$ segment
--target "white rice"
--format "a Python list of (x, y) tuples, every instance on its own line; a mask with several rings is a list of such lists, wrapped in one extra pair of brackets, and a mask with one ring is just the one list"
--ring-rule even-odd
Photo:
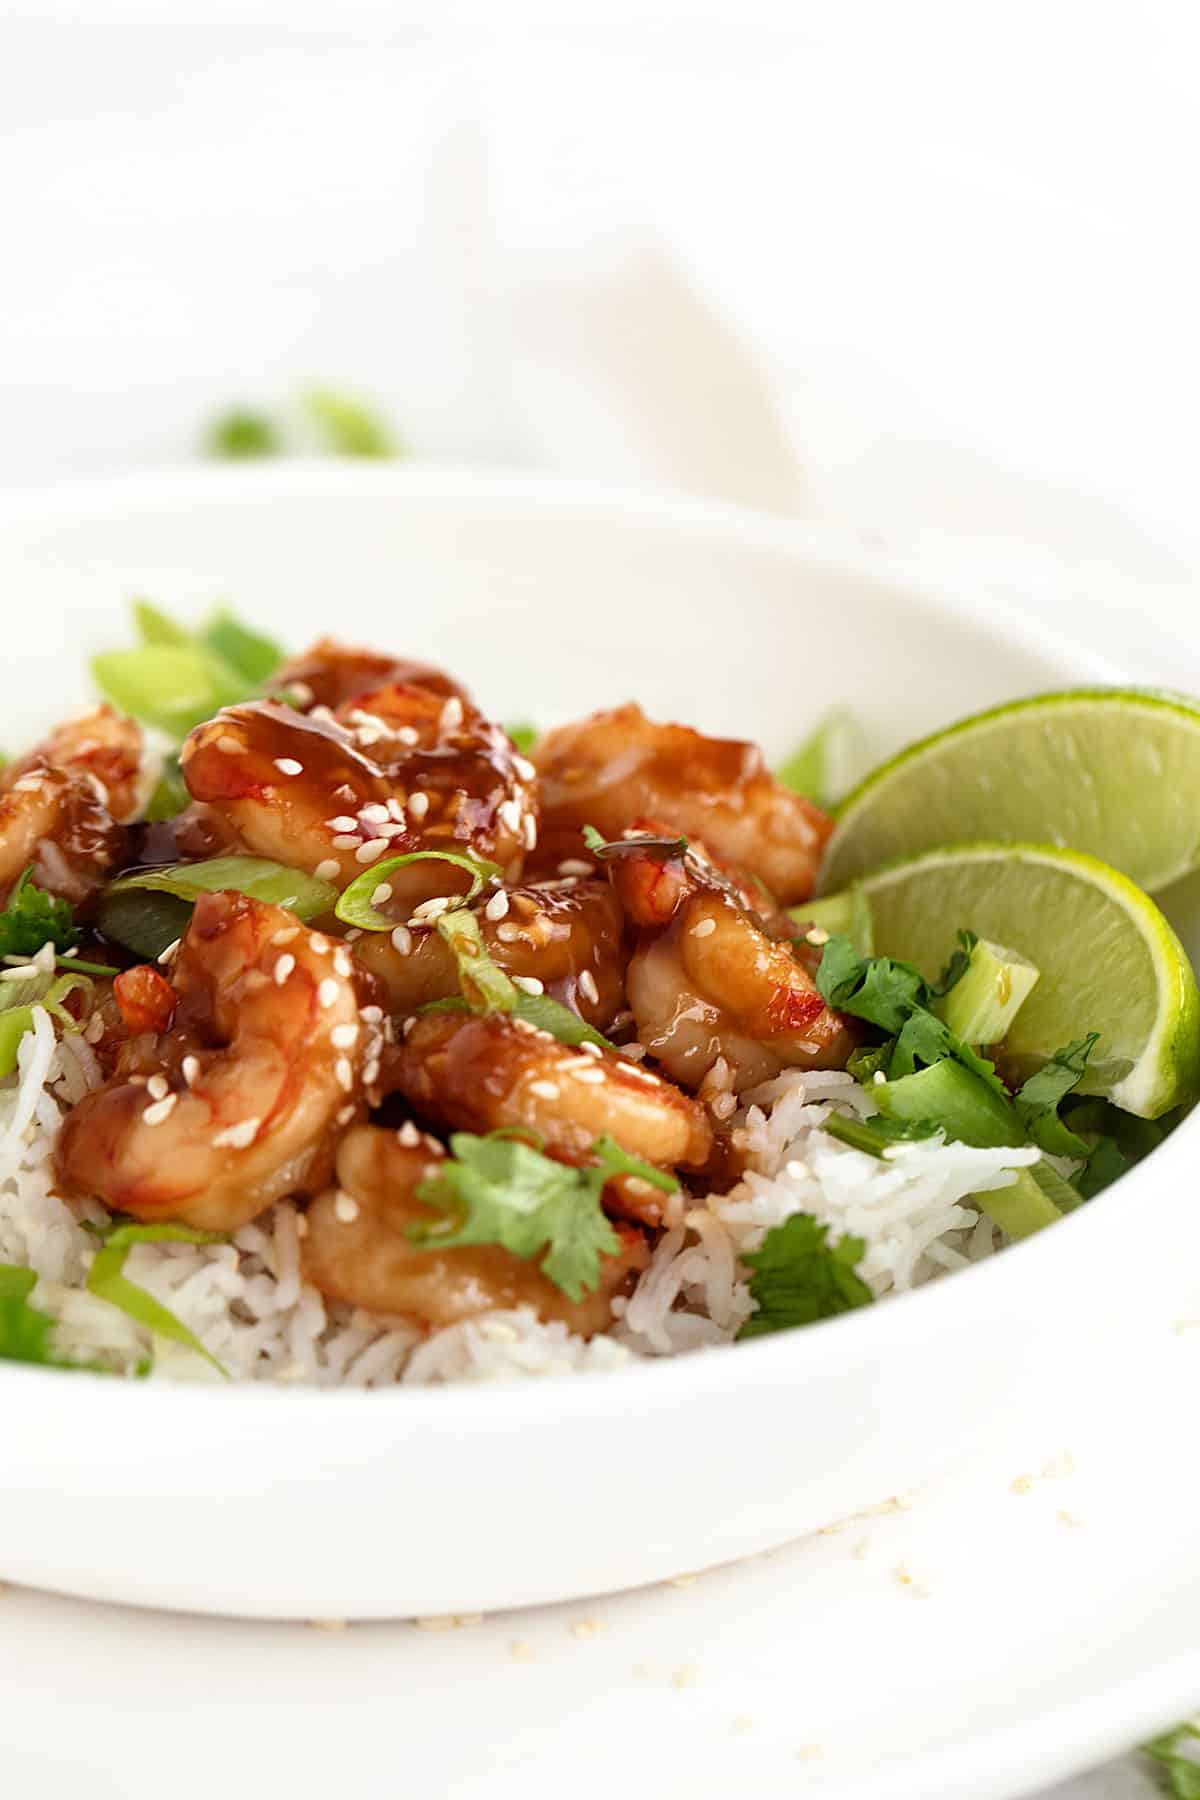
[[(895, 1145), (883, 1161), (846, 1147), (820, 1128), (833, 1106), (865, 1117), (876, 1111), (868, 1091), (842, 1072), (789, 1073), (739, 1098), (718, 1081), (714, 1098), (735, 1100), (731, 1123), (749, 1164), (734, 1190), (680, 1207), (618, 1317), (613, 1335), (584, 1341), (559, 1324), (544, 1325), (527, 1309), (492, 1313), (428, 1335), (411, 1323), (328, 1303), (301, 1279), (297, 1209), (283, 1202), (220, 1245), (140, 1244), (130, 1251), (124, 1274), (171, 1309), (233, 1377), (356, 1387), (477, 1380), (612, 1368), (637, 1355), (658, 1356), (730, 1342), (754, 1309), (740, 1256), (759, 1247), (768, 1230), (800, 1211), (866, 1242), (860, 1271), (877, 1298), (909, 1288), (993, 1252), (1003, 1241), (969, 1197), (1012, 1182), (1015, 1170), (1038, 1159), (1033, 1149), (980, 1150), (935, 1139)], [(52, 1148), (66, 1110), (102, 1078), (95, 1054), (77, 1033), (57, 1040), (48, 1014), (35, 1007), (33, 1030), (19, 1044), (17, 1073), (0, 1083), (0, 1262), (31, 1268), (39, 1278), (31, 1301), (57, 1319), (56, 1346), (66, 1356), (132, 1374), (153, 1359), (152, 1378), (220, 1379), (212, 1365), (183, 1346), (158, 1339), (83, 1287), (97, 1244), (81, 1221), (103, 1224), (108, 1216), (99, 1204), (69, 1207), (53, 1192)]]

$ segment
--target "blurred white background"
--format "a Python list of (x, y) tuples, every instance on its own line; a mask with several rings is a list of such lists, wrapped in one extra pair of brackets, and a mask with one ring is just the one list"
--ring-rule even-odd
[(1194, 248), (1200, 137), (1200, 11), (1192, 0), (863, 0), (454, 4), (374, 0), (0, 0), (0, 480), (17, 482), (191, 457), (207, 419), (233, 401), (273, 406), (316, 378), (380, 402), (418, 456), (541, 466), (687, 487), (829, 518), (980, 591), (1106, 638), (1142, 673), (1187, 661), (1197, 597), (1200, 262)]
[(679, 484), (843, 518), (921, 553), (970, 541), (978, 582), (1057, 606), (1078, 629), (1099, 606), (1134, 654), (1147, 627), (1125, 607), (1150, 588), (1191, 606), (1200, 527), (1192, 492), (1200, 380), (1200, 265), (1192, 244), (1200, 123), (1200, 14), (1190, 0), (1016, 0), (1002, 7), (951, 0), (559, 4), (417, 5), (348, 0), (5, 0), (0, 7), (0, 395), (0, 478), (19, 480), (189, 456), (203, 421), (230, 400), (273, 402), (315, 376), (377, 396), (418, 455), (542, 465)]

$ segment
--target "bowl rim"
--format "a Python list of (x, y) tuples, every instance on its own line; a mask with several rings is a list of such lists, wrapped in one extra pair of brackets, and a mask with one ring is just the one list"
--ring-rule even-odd
[[(13, 1395), (18, 1382), (44, 1405), (100, 1389), (110, 1409), (132, 1407), (143, 1424), (148, 1405), (203, 1409), (216, 1405), (294, 1413), (321, 1408), (322, 1423), (331, 1424), (330, 1408), (348, 1422), (365, 1410), (376, 1424), (422, 1426), (448, 1412), (456, 1430), (478, 1420), (519, 1425), (527, 1412), (544, 1424), (564, 1412), (597, 1416), (624, 1412), (637, 1382), (643, 1411), (755, 1384), (797, 1383), (851, 1342), (860, 1356), (885, 1351), (889, 1338), (947, 1332), (1004, 1284), (1011, 1286), (1014, 1315), (1032, 1277), (1069, 1293), (1062, 1267), (1100, 1258), (1123, 1213), (1140, 1205), (1190, 1153), (1190, 1140), (1200, 1129), (1200, 1111), (1124, 1177), (1102, 1207), (1080, 1207), (1056, 1227), (930, 1284), (889, 1297), (886, 1304), (743, 1342), (734, 1356), (710, 1353), (638, 1358), (582, 1382), (565, 1373), (524, 1381), (518, 1379), (363, 1389), (247, 1380), (122, 1382), (81, 1370), (67, 1383), (61, 1371), (16, 1364), (0, 1364), (0, 1388)], [(707, 497), (544, 473), (420, 463), (348, 463), (299, 458), (264, 464), (191, 465), (101, 476), (78, 476), (0, 489), (0, 528), (88, 521), (111, 512), (148, 510), (188, 500), (211, 505), (253, 505), (264, 497), (305, 499), (350, 496), (446, 507), (475, 506), (562, 519), (573, 515), (714, 538), (731, 547), (775, 553), (885, 589), (931, 624), (952, 615), (1063, 667), (1062, 686), (1121, 681), (1121, 670), (1101, 654), (1023, 615), (996, 620), (995, 611), (913, 558), (827, 522), (768, 514)]]

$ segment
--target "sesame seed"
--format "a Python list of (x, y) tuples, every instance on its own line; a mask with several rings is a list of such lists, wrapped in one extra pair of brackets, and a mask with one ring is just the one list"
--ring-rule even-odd
[(588, 1084), (600, 1084), (606, 1079), (603, 1069), (596, 1067), (593, 1063), (589, 1063), (585, 1066), (575, 1066), (572, 1070), (573, 1078)]
[(340, 990), (338, 982), (331, 977), (326, 977), (320, 983), (317, 991), (318, 1003), (323, 1008), (333, 1007), (339, 996)]
[(581, 1052), (597, 1059), (602, 1059), (603, 1053), (600, 1046), (590, 1041), (584, 1041), (579, 1047)]
[(350, 953), (340, 946), (335, 952), (333, 958), (333, 966), (336, 974), (344, 978), (349, 978), (353, 972), (353, 961)]
[(193, 1086), (200, 1073), (200, 1066), (199, 1059), (194, 1055), (188, 1055), (183, 1059), (182, 1066), (183, 1077), (189, 1088)]
[(338, 723), (331, 709), (324, 704), (313, 707), (309, 716), (315, 720), (334, 725)]
[(342, 832), (353, 832), (357, 830), (358, 822), (355, 817), (343, 814), (335, 816), (325, 821), (326, 825), (333, 831)]
[(357, 1023), (353, 1022), (347, 1022), (336, 1025), (331, 1031), (330, 1040), (335, 1047), (342, 1049), (352, 1048), (357, 1041), (359, 1030)]
[(390, 883), (380, 882), (371, 894), (371, 905), (378, 907), (384, 905), (392, 896), (393, 891)]
[(593, 873), (594, 865), (590, 862), (579, 859), (570, 858), (562, 861), (558, 864), (558, 871), (561, 876), (589, 876)]
[(282, 987), (294, 971), (296, 966), (295, 957), (290, 953), (285, 953), (276, 960), (273, 971), (273, 979), (276, 986)]
[(226, 734), (217, 738), (216, 743), (217, 750), (226, 754), (244, 754), (245, 747), (240, 740), (230, 735)]
[(536, 821), (532, 814), (526, 814), (523, 821), (523, 840), (525, 848), (531, 852), (536, 846), (538, 834)]
[(90, 1044), (97, 1044), (103, 1036), (105, 1027), (102, 1014), (96, 1013), (88, 1022), (82, 1034), (85, 1041)]
[(490, 899), (484, 909), (485, 917), (490, 921), (502, 920), (509, 911), (509, 896), (502, 888)]
[(303, 773), (303, 764), (296, 759), (285, 757), (274, 759), (274, 765), (284, 776), (295, 776)]
[(357, 862), (367, 864), (375, 860), (387, 850), (387, 841), (383, 836), (363, 842), (355, 853)]
[(400, 956), (406, 956), (410, 954), (412, 949), (412, 937), (411, 932), (406, 926), (400, 925), (391, 932), (391, 944)]
[(273, 933), (270, 939), (271, 945), (280, 946), (294, 940), (299, 931), (299, 926), (285, 926)]
[(156, 1074), (147, 1081), (147, 1090), (152, 1099), (158, 1101), (164, 1099), (169, 1092), (169, 1084), (163, 1076)]
[(505, 943), (511, 943), (519, 941), (522, 936), (521, 927), (514, 922), (505, 922), (498, 926), (496, 934), (498, 941)]
[(350, 1103), (341, 1107), (336, 1115), (335, 1122), (339, 1125), (347, 1125), (353, 1118), (357, 1109), (353, 1103)]
[(406, 1121), (398, 1130), (397, 1136), (399, 1143), (406, 1148), (414, 1148), (419, 1146), (421, 1139), (420, 1133), (412, 1121)]
[(319, 862), (314, 871), (315, 879), (327, 881), (333, 879), (339, 873), (339, 865), (336, 859), (328, 858)]
[(383, 1022), (383, 1009), (377, 1005), (365, 1005), (360, 1008), (360, 1016), (363, 1021), (372, 1024), (377, 1024)]
[(429, 796), (422, 791), (416, 791), (409, 796), (408, 803), (408, 812), (414, 820), (419, 822), (425, 818), (429, 808)]
[(372, 802), (361, 807), (359, 811), (359, 819), (369, 821), (374, 823), (387, 821), (389, 815), (387, 806), (379, 802)]
[(419, 734), (415, 728), (408, 726), (403, 726), (396, 730), (395, 735), (398, 741), (407, 747), (414, 747), (419, 741)]
[(390, 796), (386, 803), (386, 810), (389, 817), (397, 823), (404, 824), (405, 816), (401, 800), (395, 796)]
[(363, 1074), (365, 1086), (370, 1087), (377, 1081), (381, 1066), (378, 1058), (372, 1058), (365, 1063)]
[(252, 1143), (259, 1129), (261, 1121), (258, 1117), (251, 1117), (228, 1127), (216, 1135), (212, 1140), (214, 1147), (246, 1148)]
[(415, 908), (409, 923), (417, 925), (428, 924), (443, 914), (451, 906), (449, 897), (442, 896), (429, 899)]
[(524, 992), (530, 995), (540, 995), (544, 993), (544, 984), (539, 978), (530, 976), (514, 976), (512, 980), (514, 985)]
[(461, 725), (463, 721), (463, 708), (462, 701), (455, 695), (446, 700), (440, 715), (440, 727), (444, 730), (451, 730)]
[(549, 1100), (557, 1099), (561, 1093), (559, 1087), (555, 1082), (543, 1079), (533, 1081), (529, 1085), (529, 1092), (541, 1098)]
[(578, 982), (579, 990), (585, 1000), (594, 1005), (598, 1003), (599, 999), (598, 987), (594, 975), (591, 970), (586, 969), (580, 974)]
[(814, 927), (805, 934), (807, 943), (815, 947), (821, 947), (828, 943), (830, 934), (827, 930), (821, 927)]
[(335, 1067), (335, 1075), (338, 1082), (344, 1091), (348, 1092), (352, 1090), (354, 1078), (352, 1065), (349, 1059), (343, 1056), (338, 1058)]
[(165, 1121), (177, 1103), (178, 1096), (174, 1094), (169, 1094), (164, 1098), (160, 1098), (153, 1104), (145, 1108), (142, 1115), (142, 1122), (148, 1126), (155, 1126)]
[(500, 822), (514, 835), (521, 830), (521, 813), (519, 805), (515, 799), (509, 798), (500, 803), (497, 809), (497, 815)]
[(357, 834), (341, 833), (333, 836), (331, 840), (332, 847), (339, 850), (354, 849), (359, 844), (360, 840)]
[(299, 706), (311, 705), (314, 698), (313, 690), (308, 684), (302, 681), (292, 681), (288, 685), (293, 697)]
[(177, 938), (170, 943), (160, 954), (156, 960), (161, 964), (167, 964), (173, 960), (181, 947), (181, 939)]
[(357, 941), (363, 934), (362, 930), (356, 927), (352, 927), (347, 929), (344, 935), (345, 942), (350, 943)]
[(513, 766), (515, 771), (521, 779), (528, 782), (536, 778), (536, 766), (528, 759), (519, 754), (513, 757)]
[(303, 1213), (298, 1213), (295, 1220), (296, 1233), (298, 1238), (303, 1239), (309, 1235), (309, 1222), (307, 1216)]
[(402, 1033), (406, 1038), (417, 1024), (417, 1015), (410, 1015), (404, 1019), (401, 1026)]
[(690, 930), (690, 935), (701, 938), (711, 935), (716, 929), (716, 921), (711, 918), (705, 918), (697, 922)]
[(359, 1205), (352, 1197), (344, 1193), (339, 1193), (334, 1203), (334, 1209), (335, 1215), (339, 1222), (347, 1224), (354, 1222), (359, 1216)]

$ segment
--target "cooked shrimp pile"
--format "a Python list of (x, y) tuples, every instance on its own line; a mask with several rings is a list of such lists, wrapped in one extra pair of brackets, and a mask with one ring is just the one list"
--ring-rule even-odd
[[(25, 876), (72, 905), (90, 985), (70, 1000), (105, 1077), (71, 1109), (56, 1145), (58, 1191), (130, 1221), (231, 1234), (286, 1199), (299, 1209), (302, 1278), (329, 1300), (432, 1329), (520, 1305), (585, 1337), (606, 1331), (663, 1232), (683, 1219), (691, 1195), (731, 1187), (742, 1169), (729, 1121), (737, 1091), (790, 1069), (841, 1069), (855, 1046), (852, 1024), (824, 1003), (789, 908), (809, 897), (831, 821), (772, 777), (756, 747), (649, 719), (632, 703), (550, 731), (525, 755), (454, 678), (420, 663), (322, 641), (279, 671), (259, 696), (217, 711), (183, 738), (177, 762), (187, 796), (171, 817), (146, 823), (147, 763), (140, 727), (105, 706), (62, 727), (0, 775), (0, 896)], [(136, 955), (107, 907), (149, 872), (163, 875), (180, 928), (154, 957)], [(218, 886), (204, 872), (220, 856)]]

